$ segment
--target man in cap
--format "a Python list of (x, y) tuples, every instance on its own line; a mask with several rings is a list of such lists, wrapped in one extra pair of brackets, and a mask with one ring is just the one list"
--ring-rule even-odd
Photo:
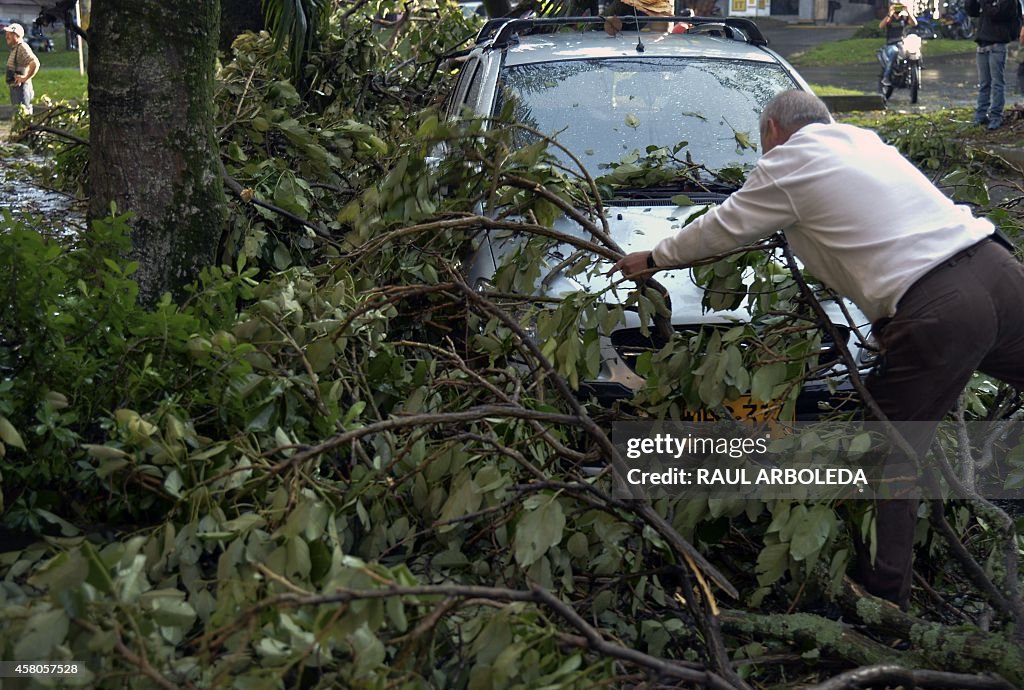
[(10, 51), (6, 66), (6, 82), (9, 87), (12, 105), (17, 106), (22, 105), (31, 113), (34, 93), (32, 83), (32, 79), (38, 71), (40, 64), (38, 59), (24, 39), (25, 33), (24, 28), (21, 24), (13, 23), (5, 27), (5, 38)]

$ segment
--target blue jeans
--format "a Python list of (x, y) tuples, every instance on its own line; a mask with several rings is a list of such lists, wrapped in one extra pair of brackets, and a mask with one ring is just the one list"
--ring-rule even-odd
[(884, 67), (881, 81), (886, 82), (890, 81), (893, 66), (896, 58), (899, 52), (899, 43), (891, 43), (883, 47), (883, 59)]
[(30, 81), (21, 86), (9, 85), (11, 100), (11, 104), (16, 107), (20, 105), (24, 105), (29, 113), (32, 114), (32, 102), (34, 95), (33, 85)]
[(1005, 100), (1005, 82), (1004, 75), (1007, 56), (1007, 44), (993, 44), (987, 46), (979, 47), (977, 51), (977, 64), (979, 87), (975, 117), (976, 122), (986, 121), (1001, 123)]

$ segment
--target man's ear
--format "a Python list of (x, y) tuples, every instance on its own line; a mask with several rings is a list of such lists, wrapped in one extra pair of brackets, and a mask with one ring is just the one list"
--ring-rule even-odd
[[(780, 129), (775, 119), (768, 117), (764, 124), (764, 131), (762, 134), (762, 142), (763, 150), (766, 151), (781, 143), (780, 136)], [(763, 146), (767, 143), (771, 143), (768, 147)]]

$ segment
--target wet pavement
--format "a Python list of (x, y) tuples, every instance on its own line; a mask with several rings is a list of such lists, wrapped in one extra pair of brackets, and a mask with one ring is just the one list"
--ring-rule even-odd
[[(928, 57), (928, 42), (923, 43), (922, 82), (917, 106), (910, 104), (909, 91), (905, 89), (895, 89), (887, 108), (915, 112), (974, 105), (977, 92), (977, 77), (974, 53)], [(859, 26), (814, 26), (771, 22), (761, 27), (769, 42), (769, 47), (788, 59), (797, 53), (823, 42), (836, 41), (852, 37)], [(837, 87), (877, 94), (880, 65), (876, 63), (827, 67), (797, 67), (800, 73), (810, 84)], [(1016, 94), (1008, 82), (1007, 105), (1013, 104)]]
[(35, 219), (32, 225), (49, 237), (74, 237), (84, 229), (84, 205), (69, 195), (46, 186), (46, 167), (50, 164), (43, 156), (33, 153), (25, 146), (7, 142), (7, 131), (0, 131), (0, 206), (10, 212), (15, 219), (22, 220)]

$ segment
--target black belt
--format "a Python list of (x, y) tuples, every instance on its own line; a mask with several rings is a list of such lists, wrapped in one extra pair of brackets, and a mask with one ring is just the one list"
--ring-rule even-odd
[(925, 275), (929, 275), (932, 271), (947, 266), (951, 267), (955, 265), (965, 258), (971, 257), (985, 244), (993, 240), (991, 235), (962, 250), (961, 250), (950, 257), (944, 260)]
[[(915, 289), (927, 279), (946, 268), (955, 266), (961, 261), (972, 256), (987, 243), (994, 240), (994, 236), (990, 235), (943, 260), (917, 279), (904, 293), (900, 299), (900, 303)], [(891, 321), (891, 317), (884, 317), (873, 322), (872, 327), (875, 332), (879, 332)], [(899, 311), (899, 302), (895, 311)]]

